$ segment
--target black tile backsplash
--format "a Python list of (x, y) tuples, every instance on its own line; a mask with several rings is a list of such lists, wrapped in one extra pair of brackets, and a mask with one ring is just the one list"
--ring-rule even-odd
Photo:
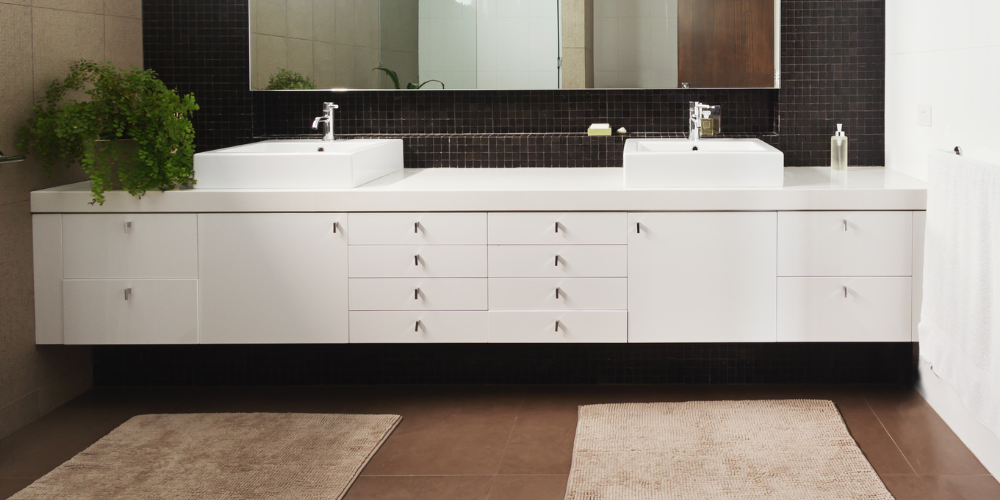
[(143, 0), (143, 29), (145, 65), (159, 72), (164, 81), (181, 92), (194, 92), (201, 109), (195, 116), (197, 146), (201, 151), (245, 143), (257, 138), (310, 133), (310, 120), (321, 111), (320, 103), (330, 100), (339, 103), (335, 130), (339, 135), (357, 137), (388, 136), (404, 138), (408, 167), (620, 166), (624, 137), (589, 138), (584, 133), (590, 122), (607, 122), (627, 129), (630, 136), (676, 136), (686, 132), (686, 102), (694, 100), (723, 105), (723, 130), (726, 136), (760, 137), (784, 151), (786, 166), (814, 166), (829, 165), (829, 137), (840, 122), (850, 138), (850, 165), (884, 165), (884, 0), (782, 0), (782, 89), (776, 90), (639, 90), (270, 92), (250, 92), (247, 0)]
[(737, 343), (731, 344), (413, 344), (131, 346), (98, 346), (94, 348), (94, 381), (97, 386), (202, 386), (269, 385), (403, 384), (611, 384), (668, 383), (709, 384), (792, 383), (875, 383), (908, 384), (915, 378), (913, 343)]

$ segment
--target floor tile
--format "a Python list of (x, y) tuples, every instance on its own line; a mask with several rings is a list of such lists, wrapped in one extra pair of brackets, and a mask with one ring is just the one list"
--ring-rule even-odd
[(875, 413), (917, 474), (964, 475), (988, 473), (978, 460), (919, 394), (912, 390), (902, 391), (870, 391), (864, 396)]
[(478, 398), (470, 398), (465, 405), (461, 400), (447, 400), (436, 406), (432, 401), (412, 401), (395, 404), (391, 401), (378, 400), (365, 404), (350, 404), (345, 411), (353, 413), (389, 413), (402, 415), (403, 420), (362, 472), (366, 475), (400, 475), (495, 474), (515, 421), (518, 405), (505, 401), (492, 402)]
[(547, 403), (526, 403), (519, 411), (499, 469), (499, 474), (568, 474), (570, 469), (577, 422), (578, 406), (569, 404)]
[(489, 491), (494, 478), (491, 474), (481, 476), (359, 476), (343, 500), (486, 500), (489, 496)]
[(489, 500), (563, 500), (569, 475), (497, 475), (489, 496)]
[(925, 488), (919, 476), (912, 474), (891, 474), (880, 476), (886, 487), (896, 500), (932, 500)]
[(31, 478), (0, 478), (0, 499), (6, 499), (23, 489), (32, 483), (35, 480)]
[(932, 500), (993, 500), (1000, 499), (1000, 484), (992, 475), (926, 475), (921, 477), (928, 491)]
[(915, 474), (913, 469), (874, 413), (865, 402), (862, 397), (859, 404), (841, 402), (838, 407), (849, 431), (876, 472), (880, 474)]

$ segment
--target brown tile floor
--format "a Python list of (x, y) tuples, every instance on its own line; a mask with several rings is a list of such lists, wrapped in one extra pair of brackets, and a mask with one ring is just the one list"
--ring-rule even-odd
[(897, 500), (1000, 499), (1000, 486), (915, 391), (865, 386), (403, 386), (381, 387), (174, 389), (96, 389), (0, 441), (0, 498), (6, 498), (77, 453), (132, 416), (145, 413), (235, 411), (397, 413), (405, 418), (372, 460), (346, 496), (347, 500), (377, 499), (438, 500), (462, 499), (531, 500), (562, 499), (569, 470), (576, 423), (577, 405), (606, 402), (770, 398), (822, 398), (836, 401), (853, 436)]

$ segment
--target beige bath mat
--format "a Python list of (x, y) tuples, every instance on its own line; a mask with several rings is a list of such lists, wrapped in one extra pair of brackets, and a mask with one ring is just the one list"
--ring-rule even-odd
[(809, 500), (892, 500), (891, 496), (850, 435), (833, 402), (818, 400), (769, 401), (707, 401), (676, 403), (581, 405), (566, 500), (774, 499)]
[(219, 414), (159, 414), (134, 417), (94, 444), (13, 497), (17, 500), (42, 499), (257, 499), (336, 500), (342, 498), (363, 468), (402, 418), (396, 415), (298, 414), (264, 413), (223, 413)]

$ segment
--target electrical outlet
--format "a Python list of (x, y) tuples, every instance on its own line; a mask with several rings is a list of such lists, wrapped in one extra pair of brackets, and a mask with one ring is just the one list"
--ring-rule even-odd
[(917, 116), (917, 121), (918, 125), (926, 127), (932, 127), (932, 109), (931, 105), (927, 104), (922, 104), (918, 105)]

